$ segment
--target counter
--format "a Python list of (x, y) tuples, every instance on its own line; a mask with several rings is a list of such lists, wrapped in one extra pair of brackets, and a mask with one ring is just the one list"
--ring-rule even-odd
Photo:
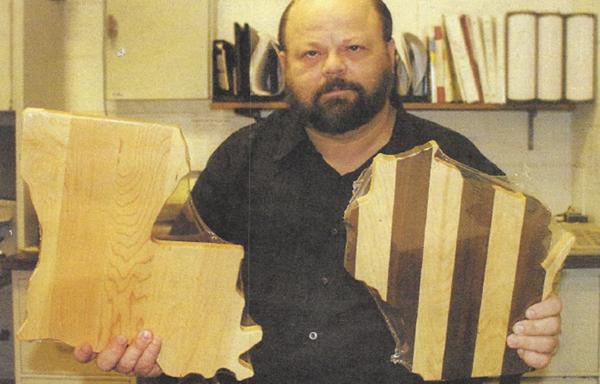
[[(0, 256), (0, 270), (32, 270), (34, 269), (38, 259), (38, 251), (25, 251), (12, 256)], [(600, 255), (569, 255), (565, 262), (564, 269), (587, 269), (600, 268)]]

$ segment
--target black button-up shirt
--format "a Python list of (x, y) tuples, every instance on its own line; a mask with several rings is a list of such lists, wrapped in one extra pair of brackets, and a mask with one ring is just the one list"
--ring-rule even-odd
[[(351, 277), (342, 266), (346, 238), (343, 214), (352, 194), (352, 183), (369, 164), (371, 159), (353, 172), (341, 175), (326, 163), (307, 137), (303, 124), (288, 111), (277, 111), (263, 121), (244, 128), (230, 136), (213, 154), (192, 192), (193, 201), (201, 216), (211, 229), (227, 241), (243, 245), (246, 251), (241, 270), (247, 309), (252, 318), (263, 327), (263, 340), (250, 353), (258, 382), (312, 382), (329, 380), (336, 383), (374, 375), (383, 383), (409, 379), (404, 368), (392, 366), (389, 359), (394, 350), (394, 343), (385, 323), (370, 295), (362, 284)], [(500, 170), (480, 153), (471, 142), (457, 133), (399, 110), (392, 138), (379, 152), (390, 154), (400, 153), (431, 140), (436, 140), (445, 153), (457, 160), (489, 174), (501, 174)]]

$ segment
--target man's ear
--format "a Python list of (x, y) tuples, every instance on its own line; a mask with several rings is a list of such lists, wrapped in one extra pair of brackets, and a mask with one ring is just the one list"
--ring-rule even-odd
[(396, 44), (394, 39), (392, 37), (386, 44), (387, 53), (390, 61), (390, 63), (394, 64), (395, 63), (396, 51)]
[(279, 60), (284, 70), (286, 70), (287, 62), (287, 56), (285, 51), (279, 50), (277, 53)]

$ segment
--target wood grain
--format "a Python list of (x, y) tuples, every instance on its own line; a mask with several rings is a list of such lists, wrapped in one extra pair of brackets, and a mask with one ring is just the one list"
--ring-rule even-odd
[[(426, 219), (427, 224), (423, 246), (423, 264), (420, 282), (421, 291), (418, 308), (418, 321), (425, 326), (417, 327), (414, 348), (413, 366), (416, 371), (421, 372), (428, 376), (441, 376), (443, 369), (443, 360), (448, 328), (446, 326), (449, 317), (452, 287), (452, 277), (454, 273), (454, 255), (456, 251), (463, 184), (459, 176), (460, 172), (456, 167), (447, 167), (433, 161), (433, 149), (432, 151), (431, 180), (430, 185), (428, 206), (437, 208), (427, 210)], [(435, 185), (446, 185), (447, 189), (436, 188)]]
[[(378, 155), (370, 168), (357, 181), (358, 188), (345, 213), (348, 233), (346, 268), (354, 276), (377, 290), (383, 299), (396, 310), (388, 313), (388, 325), (405, 324), (402, 328), (392, 327), (394, 333), (403, 337), (399, 342), (411, 346), (408, 350), (397, 347), (394, 359), (427, 380), (449, 380), (523, 373), (528, 369), (515, 352), (506, 346), (506, 338), (515, 322), (523, 318), (527, 307), (549, 295), (574, 238), (564, 231), (551, 231), (551, 214), (536, 199), (517, 191), (503, 180), (485, 175), (454, 161), (443, 154), (434, 141), (398, 155)], [(386, 263), (390, 273), (385, 273)]]
[(49, 339), (77, 345), (88, 341), (95, 351), (102, 350), (113, 335), (127, 335), (131, 341), (141, 329), (150, 329), (164, 340), (158, 363), (167, 374), (179, 377), (191, 372), (212, 376), (217, 369), (224, 367), (233, 371), (241, 379), (252, 375), (252, 369), (240, 361), (239, 356), (261, 339), (260, 329), (242, 329), (240, 323), (244, 302), (242, 295), (235, 289), (243, 248), (237, 245), (154, 240), (151, 235), (153, 226), (165, 202), (180, 181), (190, 171), (186, 147), (180, 131), (173, 127), (123, 120), (81, 117), (30, 108), (24, 112), (23, 145), (21, 152), (22, 175), (29, 187), (41, 228), (40, 260), (31, 278), (28, 295), (27, 318), (18, 335), (23, 340)]
[(486, 259), (485, 255), (488, 248), (494, 198), (493, 189), (476, 178), (472, 179), (465, 177), (461, 204), (456, 253), (454, 257), (454, 272), (451, 284), (452, 288), (450, 304), (447, 337), (445, 345), (443, 377), (460, 377), (465, 371), (469, 372), (472, 368), (474, 351), (478, 332), (478, 324)]
[(501, 371), (504, 351), (504, 342), (508, 335), (510, 310), (512, 301), (512, 291), (505, 288), (514, 286), (517, 266), (517, 257), (520, 244), (526, 198), (521, 194), (515, 193), (496, 187), (494, 197), (494, 204), (485, 270), (481, 307), (479, 317), (480, 331), (475, 348), (473, 367), (473, 375), (478, 377), (491, 376)]

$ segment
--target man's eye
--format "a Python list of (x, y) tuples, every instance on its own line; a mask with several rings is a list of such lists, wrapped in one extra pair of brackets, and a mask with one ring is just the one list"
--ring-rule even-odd
[(351, 45), (346, 48), (350, 51), (355, 52), (361, 51), (363, 48), (362, 46), (358, 45)]
[(313, 58), (318, 56), (319, 52), (315, 50), (312, 50), (304, 52), (302, 56), (304, 57)]

